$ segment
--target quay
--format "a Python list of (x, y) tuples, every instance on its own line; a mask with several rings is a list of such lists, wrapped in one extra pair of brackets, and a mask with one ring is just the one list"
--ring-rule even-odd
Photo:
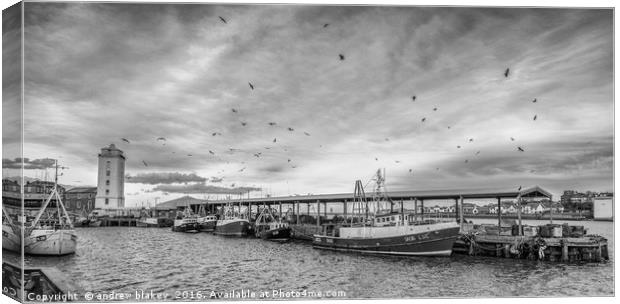
[(22, 269), (19, 265), (9, 262), (3, 261), (2, 266), (3, 295), (4, 294), (18, 301), (24, 302), (24, 297), (27, 302), (55, 302), (78, 301), (82, 300), (83, 290), (81, 286), (77, 285), (64, 273), (53, 267), (27, 267), (23, 269), (23, 284), (21, 284), (22, 280)]

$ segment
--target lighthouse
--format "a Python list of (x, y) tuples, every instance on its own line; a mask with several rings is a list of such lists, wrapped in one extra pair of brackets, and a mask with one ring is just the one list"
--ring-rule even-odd
[(124, 208), (124, 183), (125, 157), (122, 151), (112, 144), (108, 147), (102, 148), (100, 153), (98, 156), (98, 178), (97, 193), (95, 203), (95, 208), (108, 209)]

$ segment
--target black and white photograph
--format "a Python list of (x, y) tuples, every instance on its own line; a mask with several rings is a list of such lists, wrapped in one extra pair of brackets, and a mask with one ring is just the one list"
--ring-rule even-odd
[(364, 3), (312, 2), (303, 3), (91, 1), (12, 1), (2, 7), (2, 302), (161, 302), (399, 300), (481, 300), (518, 302), (562, 298), (610, 302), (615, 296), (614, 115), (614, 2), (561, 6), (532, 2), (526, 4)]

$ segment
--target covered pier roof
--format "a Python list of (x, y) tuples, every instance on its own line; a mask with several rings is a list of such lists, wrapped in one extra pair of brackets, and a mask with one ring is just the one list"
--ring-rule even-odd
[[(446, 190), (425, 190), (403, 191), (393, 191), (384, 193), (393, 200), (430, 200), (453, 199), (477, 199), (510, 198), (517, 198), (519, 195), (524, 198), (544, 197), (551, 199), (552, 197), (551, 193), (538, 186), (534, 186), (526, 188), (520, 188), (488, 189), (468, 189)], [(276, 197), (262, 198), (234, 199), (234, 198), (223, 200), (200, 200), (196, 199), (188, 200), (187, 197), (166, 202), (159, 204), (156, 207), (164, 204), (171, 207), (175, 205), (179, 207), (198, 204), (221, 205), (231, 203), (240, 203), (244, 204), (251, 203), (261, 204), (286, 203), (314, 203), (319, 202), (324, 203), (335, 202), (354, 201), (354, 193), (341, 193), (339, 194), (326, 194)], [(366, 198), (372, 197), (372, 193), (367, 193)]]

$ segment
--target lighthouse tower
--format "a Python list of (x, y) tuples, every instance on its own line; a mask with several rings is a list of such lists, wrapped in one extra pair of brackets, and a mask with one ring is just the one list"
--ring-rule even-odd
[(122, 151), (112, 144), (108, 147), (101, 148), (101, 152), (98, 156), (98, 179), (97, 194), (95, 202), (95, 208), (108, 209), (124, 208), (124, 180), (125, 158)]

